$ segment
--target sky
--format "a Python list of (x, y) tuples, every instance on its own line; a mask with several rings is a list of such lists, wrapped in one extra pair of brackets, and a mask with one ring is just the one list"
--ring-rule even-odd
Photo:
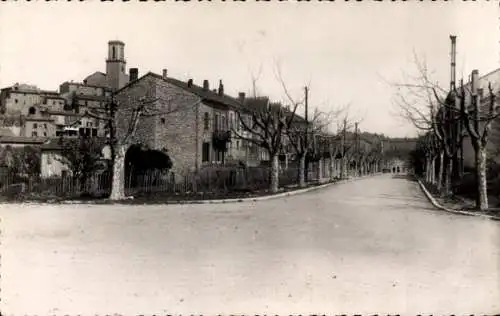
[(369, 1), (359, 2), (283, 2), (231, 1), (177, 2), (170, 0), (163, 2), (101, 2), (97, 0), (81, 2), (3, 2), (0, 7), (0, 87), (7, 87), (17, 82), (35, 85), (42, 89), (55, 90), (65, 81), (82, 81), (84, 77), (96, 71), (104, 72), (108, 40), (124, 41), (127, 68), (138, 67), (140, 76), (150, 71), (161, 75), (163, 69), (168, 69), (169, 76), (186, 81), (191, 78), (199, 85), (207, 78), (214, 89), (222, 79), (226, 93), (236, 96), (240, 92), (252, 93), (252, 77), (257, 78), (256, 84), (259, 94), (269, 96), (274, 100), (284, 100), (284, 92), (275, 71), (278, 64), (284, 82), (294, 100), (303, 100), (304, 86), (309, 86), (309, 103), (311, 111), (316, 108), (326, 113), (349, 105), (349, 116), (360, 121), (359, 130), (380, 133), (394, 137), (416, 136), (416, 130), (398, 115), (399, 111), (393, 101), (394, 89), (388, 82), (403, 82), (403, 73), (415, 74), (413, 54), (425, 59), (433, 75), (432, 79), (447, 88), (450, 77), (450, 34), (457, 35), (457, 77), (466, 76), (475, 68), (484, 74), (500, 67), (500, 7), (496, 1), (388, 2)]

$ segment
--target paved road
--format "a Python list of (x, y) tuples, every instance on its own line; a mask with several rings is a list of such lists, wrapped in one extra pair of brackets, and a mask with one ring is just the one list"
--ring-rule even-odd
[(382, 175), (283, 199), (257, 202), (220, 205), (120, 206), (47, 206), (1, 207), (2, 227), (2, 273), (1, 288), (2, 308), (5, 315), (38, 314), (153, 314), (280, 313), (334, 313), (467, 314), (500, 312), (500, 223), (477, 218), (443, 213), (432, 209), (415, 183)]

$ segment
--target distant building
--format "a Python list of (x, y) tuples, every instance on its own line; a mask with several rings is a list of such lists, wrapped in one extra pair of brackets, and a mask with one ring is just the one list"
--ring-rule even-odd
[[(45, 178), (50, 177), (58, 177), (67, 175), (71, 175), (71, 170), (65, 162), (61, 153), (62, 149), (60, 139), (51, 139), (51, 140), (41, 145), (41, 176)], [(105, 139), (101, 138), (95, 138), (101, 148), (101, 156), (100, 160), (103, 167), (95, 172), (105, 171), (111, 159), (111, 153), (108, 145), (105, 144)]]
[(57, 91), (48, 91), (42, 90), (33, 85), (21, 84), (17, 83), (14, 85), (0, 90), (0, 113), (6, 115), (27, 115), (30, 107), (35, 105), (44, 104), (55, 107), (64, 107), (64, 99), (62, 99)]

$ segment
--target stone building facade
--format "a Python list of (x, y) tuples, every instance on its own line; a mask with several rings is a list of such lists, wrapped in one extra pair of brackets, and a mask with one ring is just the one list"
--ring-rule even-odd
[(186, 82), (167, 77), (166, 69), (162, 75), (148, 73), (116, 92), (119, 112), (117, 126), (117, 133), (123, 137), (130, 124), (130, 117), (132, 109), (143, 100), (155, 100), (148, 108), (150, 113), (140, 119), (137, 127), (137, 131), (131, 142), (135, 144), (142, 144), (156, 150), (166, 149), (173, 162), (173, 172), (179, 174), (199, 170), (205, 166), (216, 164), (236, 164), (241, 162), (248, 165), (257, 164), (257, 154), (254, 158), (248, 155), (248, 148), (242, 144), (235, 146), (241, 140), (231, 139), (225, 150), (216, 144), (218, 139), (226, 137), (233, 127), (239, 123), (236, 114), (241, 103), (236, 99), (225, 95), (221, 83), (218, 90), (210, 90), (206, 80), (203, 86), (195, 85), (191, 79)]

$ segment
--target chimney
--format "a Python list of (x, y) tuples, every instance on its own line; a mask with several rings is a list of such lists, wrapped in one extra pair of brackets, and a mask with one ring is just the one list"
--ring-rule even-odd
[(129, 81), (132, 82), (138, 79), (138, 68), (130, 68), (129, 71)]
[(244, 103), (245, 99), (246, 96), (244, 92), (239, 92), (238, 97), (239, 102)]
[(168, 73), (167, 69), (163, 69), (162, 76), (164, 80), (167, 79), (167, 75)]
[(451, 68), (450, 87), (450, 91), (454, 91), (456, 87), (456, 36), (452, 35), (450, 35), (451, 45)]
[(477, 69), (476, 69), (472, 71), (471, 78), (471, 88), (472, 94), (473, 96), (477, 95), (478, 85), (478, 81), (479, 73)]
[(209, 91), (209, 82), (208, 80), (204, 80), (203, 83), (203, 89), (207, 91)]
[(224, 86), (222, 82), (222, 80), (220, 80), (219, 83), (218, 93), (220, 96), (224, 95)]
[(189, 88), (192, 87), (193, 83), (193, 79), (189, 79), (187, 83), (187, 84)]

